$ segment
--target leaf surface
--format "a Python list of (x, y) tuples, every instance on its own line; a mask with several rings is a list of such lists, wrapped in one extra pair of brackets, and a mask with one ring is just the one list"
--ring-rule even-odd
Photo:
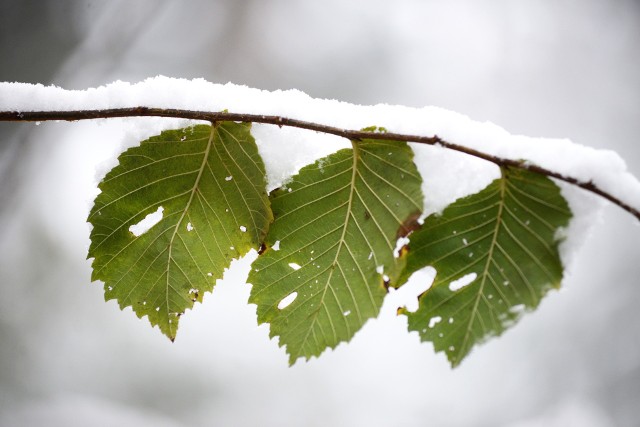
[[(180, 316), (213, 287), (233, 259), (243, 255), (252, 248), (259, 248), (272, 217), (265, 188), (265, 169), (248, 125), (222, 121), (214, 126), (199, 125), (194, 127), (163, 132), (122, 153), (119, 158), (119, 165), (113, 168), (99, 185), (101, 191), (87, 220), (93, 225), (88, 257), (94, 257), (92, 279), (104, 281), (105, 300), (116, 299), (121, 308), (131, 306), (138, 317), (147, 316), (152, 325), (157, 325), (172, 341), (175, 337)], [(149, 214), (153, 213), (162, 219), (146, 231), (141, 222)]]
[(571, 217), (568, 205), (556, 184), (546, 177), (527, 171), (502, 168), (502, 176), (479, 193), (460, 199), (445, 209), (441, 215), (432, 215), (426, 219), (421, 229), (412, 234), (403, 281), (414, 272), (426, 266), (433, 266), (437, 272), (434, 283), (419, 299), (419, 308), (415, 313), (406, 312), (410, 330), (419, 332), (422, 341), (432, 341), (436, 351), (444, 351), (453, 367), (458, 365), (474, 346), (492, 336), (500, 335), (506, 328), (515, 323), (524, 310), (536, 308), (548, 289), (560, 287), (563, 269), (558, 252), (558, 230), (567, 225)]
[(292, 364), (299, 357), (309, 358), (350, 339), (368, 319), (378, 315), (388, 284), (394, 285), (402, 265), (394, 256), (396, 241), (406, 221), (417, 217), (423, 205), (420, 177), (413, 162), (413, 153), (406, 143), (365, 140), (352, 143), (353, 148), (339, 151), (303, 168), (286, 187), (272, 191), (271, 201), (275, 219), (267, 236), (265, 252), (254, 263), (248, 281), (253, 284), (249, 302), (256, 303), (259, 323), (270, 323), (270, 336), (279, 336), (279, 345), (285, 345)]

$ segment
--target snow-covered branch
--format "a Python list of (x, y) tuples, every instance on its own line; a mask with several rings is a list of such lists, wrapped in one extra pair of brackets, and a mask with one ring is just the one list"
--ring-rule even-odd
[[(208, 121), (228, 120), (270, 124), (288, 128), (292, 133), (294, 128), (308, 129), (316, 132), (297, 131), (284, 139), (283, 134), (266, 129), (259, 131), (271, 189), (277, 187), (296, 170), (280, 165), (293, 162), (300, 167), (328, 153), (341, 140), (366, 138), (405, 141), (422, 145), (428, 154), (414, 145), (418, 167), (425, 180), (425, 189), (429, 195), (425, 211), (439, 211), (459, 197), (476, 192), (497, 176), (493, 169), (464, 159), (480, 158), (498, 165), (527, 169), (577, 186), (604, 197), (640, 219), (640, 182), (628, 172), (625, 162), (615, 152), (583, 146), (565, 139), (535, 138), (510, 134), (495, 124), (475, 121), (461, 114), (434, 107), (413, 108), (391, 105), (360, 106), (333, 100), (316, 99), (296, 90), (271, 92), (232, 84), (213, 84), (202, 79), (190, 80), (156, 77), (137, 83), (115, 82), (105, 86), (83, 90), (68, 90), (57, 87), (20, 83), (0, 83), (0, 121), (82, 120), (114, 117), (157, 116)], [(371, 126), (384, 127), (387, 133), (364, 132), (360, 130)], [(446, 156), (452, 150), (473, 156)]]
[(352, 140), (373, 139), (398, 141), (440, 146), (485, 160), (501, 166), (524, 169), (572, 184), (605, 198), (633, 215), (640, 220), (640, 211), (627, 203), (595, 185), (592, 181), (585, 182), (580, 180), (531, 163), (525, 160), (515, 160), (497, 156), (457, 144), (446, 141), (436, 135), (430, 136), (413, 135), (400, 133), (347, 129), (296, 119), (274, 115), (266, 115), (235, 113), (225, 111), (216, 112), (140, 107), (127, 108), (63, 111), (0, 111), (0, 121), (25, 121), (29, 122), (52, 121), (74, 121), (96, 119), (131, 117), (165, 117), (214, 122), (225, 121), (248, 122), (292, 127), (309, 130), (342, 137)]

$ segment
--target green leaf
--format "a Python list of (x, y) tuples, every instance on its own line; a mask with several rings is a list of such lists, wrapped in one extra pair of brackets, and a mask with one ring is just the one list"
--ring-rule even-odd
[[(267, 237), (265, 252), (254, 263), (248, 281), (253, 284), (250, 301), (256, 304), (259, 323), (270, 323), (270, 336), (279, 336), (279, 345), (285, 345), (292, 364), (299, 357), (309, 358), (350, 339), (368, 319), (378, 315), (388, 284), (394, 285), (403, 265), (393, 256), (398, 234), (404, 234), (407, 220), (416, 219), (422, 207), (421, 179), (412, 160), (413, 153), (406, 143), (365, 140), (351, 143), (353, 148), (339, 151), (303, 168), (286, 187), (275, 190), (270, 196), (275, 218)], [(282, 306), (295, 297), (287, 307)]]
[[(250, 131), (250, 125), (225, 122), (211, 126), (201, 125), (189, 128), (163, 132), (120, 154), (119, 164), (109, 172), (99, 186), (101, 191), (87, 220), (93, 225), (88, 257), (94, 257), (92, 280), (103, 280), (106, 300), (117, 299), (120, 307), (131, 306), (138, 317), (147, 316), (152, 325), (157, 325), (172, 341), (175, 337), (180, 316), (197, 301), (201, 301), (204, 292), (212, 290), (216, 280), (221, 277), (232, 259), (243, 255), (252, 248), (258, 248), (272, 217), (265, 188), (265, 169)], [(143, 234), (134, 235), (135, 225), (154, 212), (163, 218)]]
[(569, 208), (559, 189), (550, 179), (528, 171), (503, 168), (501, 177), (477, 194), (460, 199), (451, 205), (441, 214), (428, 217), (421, 229), (412, 235), (404, 279), (414, 272), (426, 266), (433, 266), (437, 272), (434, 284), (419, 298), (419, 309), (414, 313), (407, 313), (410, 330), (419, 332), (422, 340), (433, 342), (436, 351), (444, 351), (453, 367), (458, 365), (474, 346), (492, 336), (498, 336), (508, 327), (516, 322), (523, 310), (536, 308), (548, 289), (560, 287), (563, 269), (558, 252), (559, 229), (567, 225), (571, 217)]

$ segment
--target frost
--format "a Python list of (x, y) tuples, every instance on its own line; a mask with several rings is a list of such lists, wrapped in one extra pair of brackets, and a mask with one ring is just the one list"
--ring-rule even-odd
[(477, 277), (477, 273), (473, 272), (466, 275), (456, 280), (452, 281), (449, 285), (449, 289), (453, 292), (457, 291), (471, 284)]
[(164, 209), (161, 205), (155, 212), (149, 214), (142, 220), (136, 224), (130, 226), (129, 231), (138, 237), (150, 230), (152, 227), (162, 220), (163, 216)]
[(281, 310), (285, 308), (291, 304), (296, 298), (298, 294), (296, 293), (298, 292), (293, 292), (284, 298), (279, 302), (277, 307)]

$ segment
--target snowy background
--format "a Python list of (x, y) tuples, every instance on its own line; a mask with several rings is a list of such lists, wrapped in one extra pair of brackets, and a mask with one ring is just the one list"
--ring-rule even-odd
[[(640, 230), (634, 217), (610, 205), (578, 254), (561, 291), (550, 294), (538, 309), (501, 337), (475, 350), (457, 370), (451, 370), (443, 355), (435, 355), (430, 344), (421, 344), (388, 304), (379, 320), (369, 322), (352, 342), (309, 362), (288, 367), (284, 351), (268, 338), (266, 326), (256, 327), (254, 307), (246, 304), (249, 288), (237, 277), (220, 285), (181, 320), (181, 330), (174, 345), (127, 310), (122, 314), (114, 301), (104, 303), (100, 284), (90, 284), (89, 262), (85, 260), (89, 229), (85, 222), (101, 165), (136, 136), (131, 120), (88, 123), (0, 124), (0, 426), (53, 426), (364, 425), (502, 426), (507, 427), (562, 426), (601, 427), (638, 425), (640, 386), (640, 290), (637, 286)], [(229, 81), (269, 90), (297, 88), (316, 98), (333, 98), (359, 104), (436, 105), (502, 126), (514, 134), (571, 139), (587, 146), (616, 150), (640, 177), (640, 149), (635, 141), (640, 131), (640, 3), (631, 0), (497, 1), (402, 1), (390, 2), (178, 1), (0, 1), (0, 80), (53, 84), (69, 89), (84, 89), (119, 80), (136, 82), (157, 74), (225, 83)]]

